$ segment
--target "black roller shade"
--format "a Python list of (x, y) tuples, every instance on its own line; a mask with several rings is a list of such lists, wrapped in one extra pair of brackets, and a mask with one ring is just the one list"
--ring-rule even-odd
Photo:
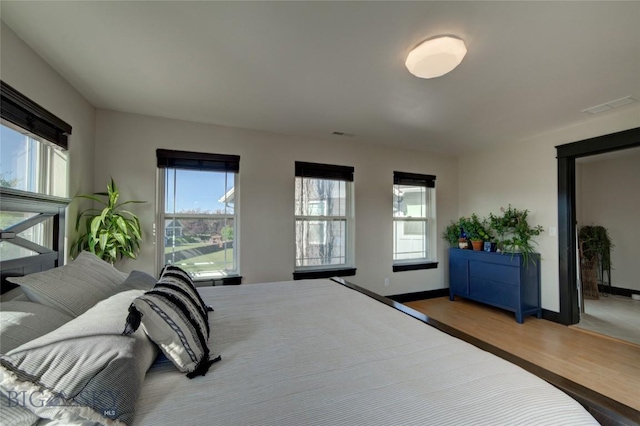
[(421, 174), (409, 173), (394, 171), (394, 184), (403, 185), (422, 186), (431, 188), (435, 188), (435, 183), (436, 175), (425, 175)]
[(170, 168), (185, 169), (207, 171), (221, 171), (239, 173), (240, 156), (233, 155), (202, 153), (161, 149), (156, 149), (157, 159), (157, 166), (160, 168)]
[(354, 167), (333, 165), (316, 163), (301, 162), (295, 161), (295, 175), (298, 177), (305, 177), (340, 180), (347, 181), (354, 181)]
[(28, 98), (4, 82), (0, 80), (0, 116), (4, 119), (26, 130), (32, 134), (47, 140), (59, 146), (64, 149), (68, 149), (68, 137), (72, 132), (72, 126), (62, 120)]

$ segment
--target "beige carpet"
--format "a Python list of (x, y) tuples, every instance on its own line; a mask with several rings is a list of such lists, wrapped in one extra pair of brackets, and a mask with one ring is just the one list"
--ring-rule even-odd
[(585, 313), (581, 315), (580, 322), (572, 327), (580, 328), (613, 337), (640, 345), (640, 302), (627, 297), (609, 295), (605, 297), (601, 294), (599, 300), (593, 300), (585, 299)]

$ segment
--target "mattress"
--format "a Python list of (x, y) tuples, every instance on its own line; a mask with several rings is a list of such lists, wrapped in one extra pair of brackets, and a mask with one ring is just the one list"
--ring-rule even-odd
[(541, 424), (597, 424), (581, 405), (556, 388), (513, 364), (439, 331), (401, 312), (330, 280), (302, 280), (287, 282), (201, 288), (202, 298), (216, 309), (210, 313), (212, 353), (223, 356), (206, 375), (189, 380), (168, 361), (160, 359), (148, 371), (136, 409), (136, 425), (177, 424), (248, 425), (358, 425), (420, 424), (455, 425)]

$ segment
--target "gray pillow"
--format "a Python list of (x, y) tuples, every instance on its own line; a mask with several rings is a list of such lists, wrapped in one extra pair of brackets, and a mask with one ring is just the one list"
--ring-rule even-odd
[[(0, 376), (4, 378), (0, 390), (2, 400), (22, 392), (35, 398), (16, 398), (18, 408), (31, 411), (41, 418), (57, 420), (58, 424), (132, 424), (135, 404), (147, 370), (157, 355), (157, 347), (140, 331), (130, 336), (121, 336), (123, 320), (133, 299), (143, 293), (139, 289), (119, 293), (99, 303), (88, 311), (51, 332), (0, 356)], [(8, 424), (6, 410), (0, 409), (0, 425)]]
[(105, 299), (112, 295), (125, 280), (127, 275), (119, 271), (112, 265), (102, 260), (90, 252), (82, 252), (75, 260), (61, 267), (20, 277), (11, 277), (6, 279), (11, 282), (20, 285), (29, 300), (59, 309), (74, 317), (79, 316), (100, 301)]
[(27, 301), (29, 300), (24, 293), (20, 287), (16, 287), (0, 295), (0, 302), (17, 301)]
[(10, 301), (0, 303), (0, 353), (5, 353), (23, 344), (46, 334), (54, 330), (73, 319), (71, 316), (57, 309), (47, 306), (28, 301)]
[(150, 275), (142, 271), (134, 270), (129, 275), (121, 286), (119, 287), (118, 291), (137, 290), (149, 291), (154, 287), (157, 282), (157, 279)]

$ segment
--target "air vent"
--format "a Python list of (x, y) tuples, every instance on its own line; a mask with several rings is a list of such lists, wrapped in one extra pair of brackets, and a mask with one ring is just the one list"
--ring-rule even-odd
[(581, 112), (592, 114), (597, 114), (609, 110), (636, 102), (638, 101), (631, 96), (627, 96), (622, 98), (614, 100), (598, 105), (582, 110)]
[(332, 132), (332, 135), (347, 137), (355, 137), (355, 135), (353, 134), (337, 131), (333, 131), (335, 132)]

